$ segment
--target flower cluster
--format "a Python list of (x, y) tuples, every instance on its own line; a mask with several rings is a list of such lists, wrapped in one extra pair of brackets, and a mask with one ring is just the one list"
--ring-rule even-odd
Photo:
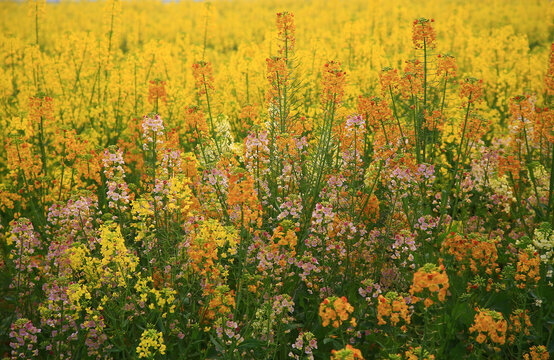
[(434, 19), (419, 18), (419, 19), (414, 20), (413, 25), (412, 36), (413, 44), (416, 49), (433, 49), (436, 45), (436, 34), (435, 30), (432, 25)]
[[(288, 356), (296, 360), (304, 359), (304, 356), (306, 356), (307, 360), (314, 360), (313, 351), (318, 348), (317, 340), (313, 333), (309, 332), (300, 332), (295, 342), (292, 346), (293, 351), (290, 352)], [(300, 353), (301, 355), (296, 354)]]
[[(380, 295), (378, 298), (377, 307), (377, 317), (379, 325), (386, 325), (387, 321), (384, 317), (388, 317), (391, 326), (395, 326), (399, 323), (400, 319), (404, 320), (405, 324), (410, 324), (411, 318), (406, 300), (395, 292), (389, 292), (384, 296)], [(406, 325), (403, 325), (401, 329), (405, 332), (406, 330)]]
[(550, 359), (550, 356), (548, 351), (544, 345), (536, 346), (536, 345), (531, 347), (529, 352), (523, 355), (523, 359), (526, 360), (546, 360)]
[(195, 85), (199, 95), (205, 95), (208, 90), (214, 90), (214, 81), (213, 70), (212, 66), (210, 62), (202, 61), (198, 61), (192, 65), (194, 80), (195, 78)]
[(474, 324), (468, 329), (472, 333), (477, 333), (476, 340), (479, 344), (481, 344), (488, 340), (491, 344), (502, 345), (506, 342), (506, 332), (508, 327), (507, 322), (503, 317), (501, 313), (487, 309), (477, 309), (477, 313), (474, 318)]
[(284, 42), (281, 46), (279, 53), (285, 55), (294, 51), (295, 43), (295, 33), (294, 14), (287, 12), (281, 12), (277, 14), (277, 18), (276, 23), (279, 34), (280, 39)]
[[(414, 275), (412, 284), (410, 288), (410, 293), (412, 296), (412, 302), (415, 303), (419, 301), (421, 296), (426, 296), (424, 301), (425, 307), (431, 306), (435, 301), (431, 298), (436, 294), (438, 301), (443, 302), (448, 294), (449, 284), (449, 280), (443, 265), (438, 266), (428, 263), (419, 269)], [(427, 294), (425, 290), (428, 290)]]
[(345, 296), (341, 297), (331, 297), (327, 298), (320, 304), (319, 311), (319, 316), (321, 317), (323, 326), (326, 327), (330, 324), (335, 328), (339, 328), (343, 323), (349, 322), (350, 325), (354, 327), (357, 325), (355, 317), (350, 317), (354, 309), (348, 302)]
[(527, 335), (526, 336), (530, 335), (530, 330), (533, 326), (528, 315), (528, 310), (524, 311), (520, 309), (516, 309), (509, 317), (508, 340), (512, 345), (521, 334)]
[(147, 329), (142, 333), (139, 345), (137, 346), (136, 351), (139, 358), (145, 358), (150, 359), (154, 358), (156, 354), (165, 355), (166, 351), (166, 344), (165, 346), (162, 332), (159, 332), (154, 329)]
[(519, 288), (523, 289), (528, 286), (532, 286), (537, 283), (540, 279), (540, 258), (537, 253), (531, 253), (528, 251), (521, 251), (518, 255), (517, 268), (515, 279)]
[(41, 329), (36, 328), (30, 320), (24, 318), (20, 318), (11, 324), (10, 332), (9, 335), (11, 339), (10, 343), (11, 351), (11, 359), (34, 358), (38, 357), (37, 338), (37, 334), (41, 332)]
[(322, 96), (322, 104), (326, 105), (329, 104), (335, 104), (335, 106), (341, 103), (344, 94), (346, 82), (346, 72), (342, 68), (340, 62), (330, 61), (325, 64), (323, 69), (322, 84), (323, 89)]
[(362, 360), (364, 359), (360, 350), (355, 348), (348, 344), (344, 349), (338, 350), (332, 350), (331, 355), (331, 360)]
[(158, 102), (161, 101), (164, 103), (167, 101), (167, 97), (166, 88), (165, 89), (166, 82), (161, 80), (151, 80), (149, 83), (149, 92), (148, 101), (152, 104), (156, 104), (157, 107)]

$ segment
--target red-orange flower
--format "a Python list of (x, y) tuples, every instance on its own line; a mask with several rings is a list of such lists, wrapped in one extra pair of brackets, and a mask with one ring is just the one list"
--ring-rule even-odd
[(194, 63), (192, 67), (193, 67), (193, 75), (195, 79), (195, 82), (198, 93), (201, 95), (205, 94), (208, 89), (214, 89), (214, 82), (213, 71), (211, 63), (203, 61), (199, 61)]
[(325, 104), (331, 103), (340, 104), (344, 95), (344, 91), (346, 84), (346, 72), (342, 70), (340, 62), (330, 61), (324, 65), (322, 77), (323, 92), (322, 95), (322, 103)]
[(283, 43), (280, 48), (279, 53), (284, 56), (294, 50), (295, 42), (295, 33), (294, 14), (285, 11), (283, 12), (277, 13), (277, 18), (276, 23), (279, 34), (279, 38), (281, 39)]
[(412, 38), (415, 49), (432, 49), (436, 47), (436, 33), (432, 25), (434, 19), (428, 20), (430, 19), (421, 18), (415, 20), (413, 24)]

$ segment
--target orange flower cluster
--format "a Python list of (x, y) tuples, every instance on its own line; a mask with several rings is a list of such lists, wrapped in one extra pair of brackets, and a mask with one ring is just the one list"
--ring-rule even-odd
[(240, 224), (248, 229), (255, 224), (260, 228), (262, 219), (261, 214), (261, 204), (259, 203), (257, 194), (254, 188), (254, 181), (252, 177), (246, 173), (239, 172), (239, 173), (231, 175), (229, 183), (228, 205), (231, 213), (232, 219), (236, 224)]
[(424, 301), (425, 307), (431, 306), (434, 302), (430, 296), (437, 292), (438, 301), (444, 301), (449, 287), (449, 281), (443, 265), (438, 266), (428, 263), (419, 269), (414, 275), (413, 282), (410, 288), (410, 293), (413, 298), (413, 303), (419, 302), (420, 298), (414, 295), (422, 293), (427, 289), (430, 293)]
[(288, 82), (288, 70), (285, 58), (281, 57), (272, 57), (266, 59), (267, 67), (267, 79), (269, 83), (269, 87), (267, 93), (266, 98), (269, 104), (277, 105), (282, 97), (283, 88), (287, 86)]
[(332, 354), (330, 359), (333, 360), (362, 360), (364, 359), (360, 350), (355, 348), (348, 344), (345, 348), (337, 351), (338, 350), (332, 350), (331, 354)]
[(406, 61), (406, 65), (404, 69), (404, 77), (399, 81), (400, 89), (404, 98), (409, 98), (413, 95), (422, 93), (423, 91), (424, 64), (419, 59), (412, 60)]
[(429, 19), (422, 18), (414, 20), (413, 25), (412, 34), (412, 38), (415, 49), (422, 49), (426, 48), (428, 49), (432, 49), (436, 47), (436, 33), (432, 25), (431, 25), (434, 21), (434, 19)]
[(349, 323), (354, 327), (357, 325), (355, 317), (350, 317), (354, 309), (348, 302), (346, 297), (334, 297), (334, 296), (325, 299), (320, 305), (319, 314), (322, 319), (322, 326), (327, 327), (330, 323), (335, 328), (337, 328), (350, 319)]
[(7, 144), (6, 149), (7, 153), (8, 167), (15, 176), (22, 175), (25, 184), (20, 184), (27, 186), (31, 190), (34, 188), (35, 184), (32, 180), (42, 172), (42, 162), (39, 156), (34, 153), (31, 143), (21, 141), (20, 139), (10, 139)]
[(185, 108), (184, 119), (184, 126), (186, 131), (191, 133), (191, 141), (194, 141), (200, 138), (205, 138), (208, 133), (208, 127), (204, 113), (196, 106), (189, 106)]
[(31, 97), (29, 100), (29, 116), (32, 123), (40, 123), (42, 119), (42, 121), (54, 121), (54, 115), (53, 100), (51, 97), (39, 95), (40, 96)]
[(471, 78), (466, 78), (461, 84), (460, 92), (460, 96), (463, 100), (464, 106), (468, 103), (475, 103), (479, 102), (483, 100), (484, 92), (483, 81), (479, 79)]
[[(274, 232), (272, 238), (275, 246), (279, 246), (288, 247), (291, 251), (291, 256), (295, 256), (296, 253), (295, 250), (297, 243), (297, 236), (295, 232), (291, 229), (285, 230), (281, 224), (274, 229)], [(284, 263), (279, 265), (284, 266)]]
[[(533, 128), (533, 139), (534, 143), (544, 146), (546, 149), (550, 143), (550, 147), (554, 142), (554, 109), (544, 108), (546, 109), (537, 109), (537, 116), (535, 116), (535, 122)], [(542, 141), (543, 137), (546, 141)]]
[(294, 51), (295, 41), (295, 33), (294, 14), (287, 12), (277, 13), (276, 25), (278, 30), (279, 37), (284, 43), (279, 51), (280, 54), (285, 55), (290, 52)]
[(478, 273), (482, 268), (486, 274), (491, 275), (500, 271), (496, 262), (498, 256), (496, 242), (479, 239), (477, 235), (464, 236), (454, 233), (450, 233), (443, 242), (441, 249), (442, 254), (451, 254), (460, 265), (462, 272), (467, 269), (466, 264), (469, 264), (469, 269), (474, 273)]
[(511, 99), (509, 103), (509, 108), (511, 115), (511, 120), (514, 122), (523, 122), (526, 120), (531, 120), (535, 117), (534, 105), (531, 103), (530, 96), (518, 95)]
[(256, 106), (252, 105), (245, 105), (241, 110), (240, 115), (239, 113), (239, 118), (242, 122), (242, 124), (243, 128), (247, 129), (251, 127), (253, 125), (258, 125), (260, 122), (259, 116), (259, 112)]
[(399, 83), (399, 77), (397, 69), (389, 68), (391, 67), (387, 67), (382, 69), (379, 75), (379, 79), (383, 96), (390, 93), (390, 91), (396, 89)]
[(359, 95), (357, 103), (357, 110), (359, 114), (363, 116), (364, 120), (367, 122), (368, 126), (372, 127), (374, 131), (383, 131), (384, 126), (391, 123), (393, 118), (393, 113), (386, 101), (386, 100), (375, 97), (368, 98)]
[[(389, 321), (392, 326), (396, 326), (399, 322), (401, 318), (404, 320), (405, 324), (410, 324), (411, 320), (411, 317), (409, 313), (407, 304), (403, 298), (395, 292), (388, 292), (385, 296), (379, 295), (378, 299), (377, 312), (378, 325), (385, 325), (388, 323), (384, 317), (389, 317)], [(404, 325), (400, 328), (405, 332), (406, 330), (406, 325)]]
[(549, 360), (550, 358), (549, 353), (544, 345), (540, 345), (542, 346), (532, 346), (530, 349), (529, 353), (523, 355), (523, 359), (526, 360)]
[(167, 95), (165, 87), (165, 81), (157, 80), (152, 80), (150, 81), (149, 82), (149, 95), (148, 100), (150, 104), (157, 104), (160, 100), (166, 103), (167, 99)]
[(513, 311), (509, 318), (510, 322), (508, 329), (509, 337), (508, 335), (508, 340), (512, 345), (518, 336), (522, 331), (524, 335), (529, 335), (530, 333), (529, 329), (533, 326), (528, 315), (528, 311), (524, 311), (520, 309)]
[[(357, 206), (358, 212), (366, 215), (368, 220), (375, 223), (379, 218), (379, 209), (380, 203), (376, 195), (372, 193), (367, 200), (368, 195), (364, 196), (359, 196), (359, 201), (357, 202)], [(361, 209), (364, 205), (365, 203), (365, 208)]]
[(455, 78), (457, 73), (457, 63), (455, 57), (448, 54), (443, 55), (439, 54), (437, 64), (437, 76), (444, 74), (445, 78)]
[[(475, 309), (478, 311), (474, 319), (474, 324), (469, 329), (471, 333), (477, 333), (476, 341), (480, 344), (484, 343), (488, 339), (494, 344), (504, 345), (506, 338), (507, 322), (503, 317), (501, 313), (487, 309)], [(500, 349), (496, 348), (494, 349), (498, 350)]]
[(520, 179), (521, 164), (518, 158), (512, 155), (508, 155), (504, 157), (499, 157), (498, 170), (498, 175), (503, 176), (507, 174), (510, 174), (513, 180), (516, 181)]
[[(199, 181), (200, 177), (197, 167), (198, 161), (194, 154), (186, 154), (183, 158), (181, 165), (182, 172), (187, 178), (191, 180), (191, 183), (195, 183)], [(193, 202), (197, 202), (196, 197), (193, 197)]]
[(529, 283), (529, 285), (538, 283), (540, 279), (539, 266), (540, 268), (540, 257), (536, 253), (532, 254), (526, 251), (521, 251), (518, 255), (518, 259), (516, 272), (515, 279), (517, 283), (517, 288), (524, 289)]
[(340, 104), (344, 95), (344, 92), (346, 84), (346, 72), (342, 70), (340, 62), (330, 61), (324, 65), (322, 76), (322, 85), (323, 89), (322, 96), (322, 103), (325, 104), (333, 103), (336, 104)]
[(193, 71), (193, 75), (195, 79), (195, 84), (199, 95), (204, 95), (208, 89), (214, 89), (214, 84), (213, 69), (211, 63), (203, 61), (198, 61), (200, 62), (196, 62), (192, 65)]
[(477, 139), (481, 139), (485, 133), (489, 130), (489, 121), (483, 117), (477, 114), (470, 113), (466, 126), (466, 133), (465, 138), (472, 142), (476, 141)]
[(444, 116), (441, 112), (440, 110), (435, 110), (430, 114), (428, 114), (426, 110), (425, 113), (425, 122), (424, 126), (429, 130), (432, 131), (436, 130), (440, 132), (442, 132), (444, 125)]
[(194, 272), (202, 276), (207, 276), (213, 278), (219, 278), (220, 269), (216, 265), (218, 258), (218, 251), (216, 242), (196, 237), (192, 241), (187, 253), (190, 259), (191, 267)]
[(482, 269), (485, 269), (485, 273), (491, 275), (495, 272), (499, 272), (498, 264), (495, 262), (498, 258), (497, 250), (495, 242), (490, 241), (471, 239), (471, 246), (469, 256), (470, 268), (473, 273), (477, 273), (479, 271), (478, 266)]
[(235, 307), (235, 295), (234, 291), (229, 289), (228, 286), (222, 285), (215, 288), (209, 290), (209, 301), (207, 306), (203, 307), (200, 311), (201, 315), (202, 323), (206, 323), (219, 317), (223, 317), (229, 315)]
[(419, 346), (415, 348), (410, 347), (410, 349), (405, 352), (405, 360), (434, 360), (435, 356), (431, 354), (426, 350), (422, 351), (421, 346)]

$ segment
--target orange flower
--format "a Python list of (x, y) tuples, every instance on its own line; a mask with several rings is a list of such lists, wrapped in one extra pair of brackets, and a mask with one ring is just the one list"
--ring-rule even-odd
[(377, 97), (365, 98), (367, 97), (358, 96), (357, 109), (358, 113), (362, 115), (367, 122), (368, 126), (372, 127), (374, 131), (382, 132), (385, 125), (393, 124), (393, 113), (385, 100)]
[(352, 346), (348, 344), (345, 348), (337, 351), (338, 350), (332, 350), (331, 354), (331, 360), (362, 360), (364, 359), (360, 350), (352, 347)]
[(414, 348), (410, 347), (410, 349), (405, 352), (405, 359), (408, 360), (434, 360), (435, 356), (431, 354), (426, 350), (422, 351), (421, 346), (419, 346)]
[(379, 75), (379, 79), (381, 87), (382, 92), (382, 96), (389, 94), (391, 90), (394, 91), (398, 86), (400, 81), (397, 70), (389, 67), (387, 67), (382, 69), (381, 73)]
[(206, 136), (208, 132), (208, 126), (205, 117), (204, 113), (196, 106), (189, 106), (185, 108), (184, 119), (184, 126), (186, 131), (190, 132), (192, 136), (192, 140), (202, 138)]
[(540, 265), (540, 257), (536, 253), (532, 254), (526, 251), (521, 251), (518, 256), (517, 268), (515, 278), (518, 288), (523, 289), (528, 285), (537, 284), (540, 279), (539, 267)]
[(259, 119), (259, 113), (257, 107), (253, 105), (247, 105), (242, 108), (242, 109), (239, 115), (239, 118), (242, 122), (242, 126), (244, 129), (248, 129), (250, 125), (255, 125), (259, 124), (260, 120)]
[(355, 317), (349, 318), (354, 309), (348, 302), (345, 296), (340, 298), (332, 296), (334, 297), (326, 298), (320, 305), (319, 314), (322, 319), (322, 326), (327, 327), (330, 323), (336, 329), (350, 318), (350, 325), (354, 327), (357, 325)]
[[(392, 326), (396, 326), (402, 318), (406, 324), (410, 324), (411, 320), (411, 317), (409, 313), (407, 304), (403, 298), (395, 292), (388, 292), (385, 296), (379, 295), (378, 299), (377, 310), (377, 317), (379, 325), (383, 325), (387, 324), (385, 317), (389, 317), (389, 321)], [(405, 331), (405, 325), (403, 330)]]
[(200, 61), (193, 64), (193, 75), (195, 79), (195, 84), (199, 95), (205, 94), (208, 89), (214, 90), (214, 81), (212, 65), (208, 62)]
[(415, 20), (413, 24), (412, 38), (415, 49), (422, 49), (426, 48), (428, 49), (432, 49), (436, 47), (436, 33), (432, 25), (431, 25), (434, 21), (434, 19), (428, 20), (430, 19), (421, 18)]
[(463, 272), (468, 268), (474, 273), (478, 273), (483, 269), (486, 274), (490, 275), (499, 271), (496, 261), (498, 258), (496, 243), (482, 238), (477, 234), (473, 234), (462, 236), (455, 233), (450, 233), (445, 239), (441, 247), (441, 253), (446, 254), (453, 255), (457, 263)]
[(340, 104), (344, 95), (344, 89), (346, 85), (346, 72), (342, 70), (340, 62), (330, 61), (324, 65), (322, 77), (322, 85), (323, 89), (322, 98), (322, 103), (325, 104), (333, 103), (336, 104)]
[(466, 126), (466, 133), (465, 138), (469, 141), (474, 142), (481, 138), (489, 129), (489, 123), (486, 119), (481, 116), (477, 114), (470, 113)]
[(406, 66), (404, 70), (404, 76), (399, 83), (399, 87), (401, 91), (404, 98), (409, 98), (413, 95), (423, 93), (423, 83), (424, 71), (423, 62), (416, 59), (412, 60), (406, 61)]
[(469, 329), (471, 333), (476, 332), (477, 334), (476, 341), (480, 344), (484, 343), (488, 338), (492, 343), (502, 345), (505, 343), (505, 336), (507, 329), (507, 323), (504, 319), (501, 313), (492, 310), (484, 309), (477, 309), (478, 312), (475, 316), (473, 325)]
[(483, 81), (478, 79), (472, 78), (467, 78), (461, 83), (460, 96), (463, 100), (464, 107), (468, 103), (476, 103), (482, 101), (484, 94)]
[(261, 227), (261, 204), (259, 203), (257, 194), (254, 187), (254, 179), (247, 173), (239, 172), (230, 176), (229, 185), (228, 203), (231, 219), (236, 224), (240, 224), (249, 230), (254, 223)]
[(444, 73), (445, 78), (452, 78), (456, 77), (457, 67), (456, 58), (448, 54), (442, 55), (438, 54), (437, 71), (437, 76), (441, 76)]
[[(535, 116), (535, 123), (533, 127), (533, 140), (535, 144), (539, 144), (545, 147), (543, 151), (547, 151), (548, 145), (552, 146), (554, 143), (554, 109), (543, 108), (545, 109), (537, 109), (537, 116)], [(547, 141), (543, 141), (543, 139)]]
[(510, 173), (514, 181), (520, 180), (521, 164), (519, 159), (512, 155), (508, 155), (504, 157), (499, 157), (498, 170), (498, 175), (503, 176)]
[(50, 97), (42, 95), (38, 95), (29, 99), (29, 115), (31, 122), (35, 123), (39, 123), (42, 121), (54, 121), (53, 99)]
[(295, 33), (294, 14), (287, 12), (277, 13), (276, 25), (278, 30), (279, 36), (283, 43), (283, 44), (279, 50), (279, 53), (286, 56), (286, 54), (294, 51), (295, 41)]
[(444, 301), (449, 287), (449, 281), (443, 265), (439, 267), (433, 264), (428, 263), (418, 270), (414, 275), (413, 282), (410, 288), (410, 293), (413, 297), (413, 303), (419, 302), (420, 298), (413, 295), (427, 292), (424, 290), (428, 290), (429, 295), (424, 303), (427, 308), (434, 303), (430, 296), (434, 296), (435, 292), (437, 295), (438, 301)]
[(425, 122), (424, 126), (430, 131), (437, 130), (440, 132), (443, 130), (444, 122), (444, 116), (441, 112), (440, 110), (435, 110), (430, 114), (429, 115), (425, 109)]
[(526, 360), (546, 360), (550, 359), (549, 353), (544, 345), (540, 345), (542, 346), (532, 346), (530, 349), (529, 353), (523, 355), (523, 359)]
[(149, 82), (149, 96), (148, 100), (150, 104), (157, 104), (159, 100), (163, 101), (165, 104), (167, 95), (165, 88), (165, 81), (157, 80), (152, 80), (150, 81)]
[(266, 97), (269, 105), (278, 106), (279, 103), (282, 96), (283, 90), (288, 84), (288, 71), (286, 61), (286, 59), (282, 57), (272, 57), (266, 59), (267, 67), (267, 79), (269, 83), (269, 88)]
[(513, 344), (519, 334), (523, 332), (523, 334), (527, 335), (531, 334), (529, 330), (533, 326), (527, 313), (520, 309), (513, 311), (509, 318), (510, 322), (508, 329), (509, 336), (508, 341)]
[(204, 295), (209, 299), (208, 304), (200, 309), (201, 323), (207, 323), (218, 318), (228, 316), (235, 307), (235, 296), (234, 291), (229, 289), (227, 285), (221, 285), (212, 290), (206, 291)]

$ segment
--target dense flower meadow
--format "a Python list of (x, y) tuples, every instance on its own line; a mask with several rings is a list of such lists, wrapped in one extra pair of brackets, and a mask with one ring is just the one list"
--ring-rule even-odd
[(549, 359), (554, 353), (554, 90), (554, 7), (549, 1), (326, 1), (130, 2), (116, 0), (51, 3), (35, 0), (0, 3), (0, 314), (0, 357), (8, 359), (392, 359)]

